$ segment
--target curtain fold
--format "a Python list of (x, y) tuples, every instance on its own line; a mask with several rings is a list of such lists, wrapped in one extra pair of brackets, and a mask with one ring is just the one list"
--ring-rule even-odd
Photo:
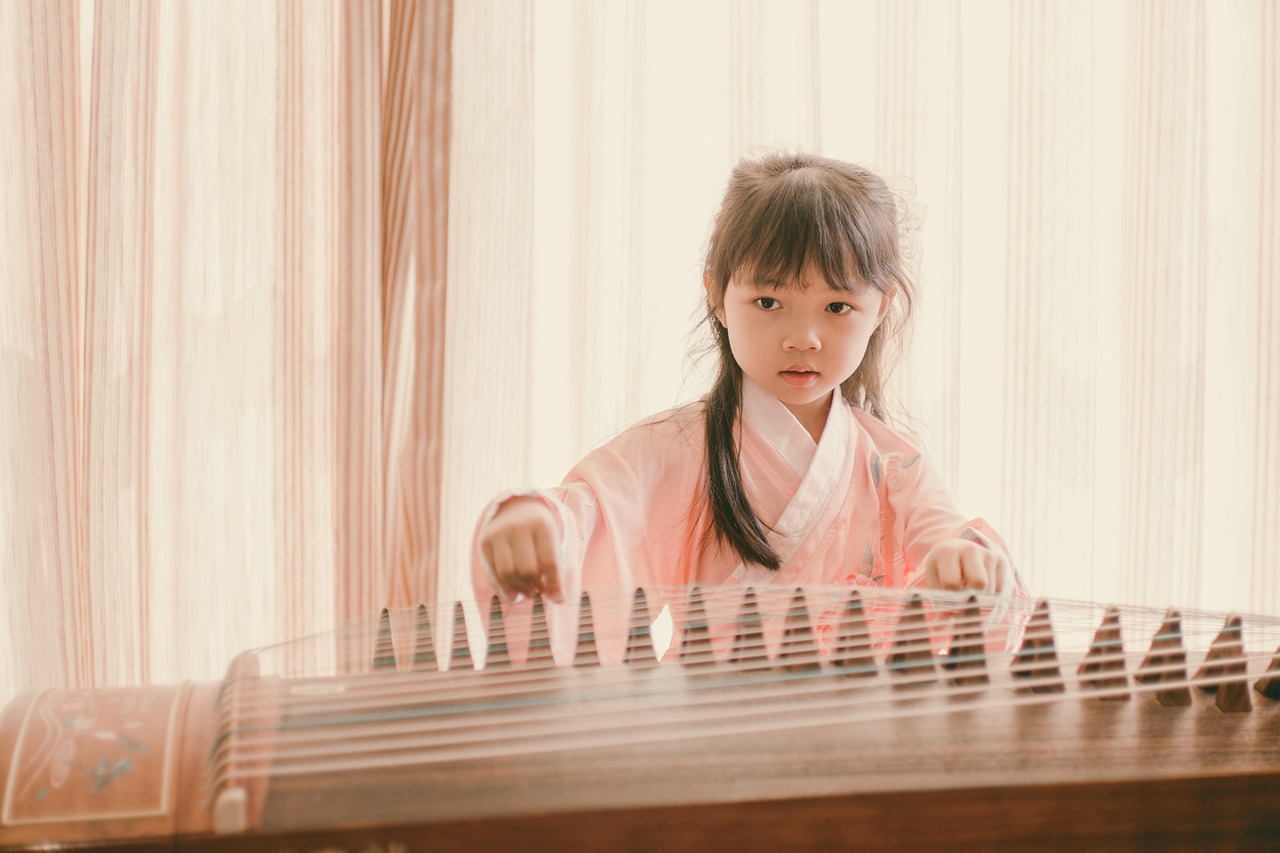
[(0, 114), (8, 116), (10, 129), (0, 136), (0, 186), (7, 188), (0, 209), (0, 254), (7, 268), (0, 291), (0, 437), (6, 474), (0, 493), (0, 542), (3, 546), (3, 606), (0, 617), (11, 664), (5, 667), (0, 693), (27, 683), (91, 683), (96, 676), (92, 660), (90, 582), (84, 564), (84, 455), (81, 377), (83, 370), (83, 244), (77, 211), (84, 191), (77, 179), (78, 145), (84, 130), (79, 126), (80, 24), (73, 2), (40, 5), (2, 4), (0, 18), (8, 60), (0, 69)]
[(1253, 509), (1248, 555), (1242, 562), (1251, 583), (1251, 599), (1280, 608), (1280, 574), (1273, 570), (1280, 558), (1280, 466), (1280, 59), (1280, 11), (1274, 3), (1262, 6), (1257, 34), (1261, 109), (1256, 189), (1259, 210), (1256, 222), (1257, 270), (1250, 278), (1255, 284), (1253, 294), (1257, 308), (1254, 330), (1257, 355), (1252, 397), (1257, 407), (1252, 422), (1252, 457), (1257, 463), (1249, 504)]
[(386, 511), (381, 427), (383, 406), (383, 307), (382, 262), (384, 225), (382, 215), (382, 114), (384, 66), (383, 11), (379, 3), (344, 3), (340, 5), (338, 119), (333, 131), (339, 139), (337, 183), (338, 221), (333, 248), (337, 256), (338, 275), (331, 285), (336, 313), (329, 319), (335, 347), (332, 387), (335, 421), (333, 451), (336, 467), (334, 482), (335, 620), (342, 625), (364, 617), (384, 603), (383, 521)]
[[(447, 182), (451, 2), (387, 4), (402, 25), (386, 36), (398, 59), (430, 49), (429, 74), (416, 59), (393, 76), (385, 71), (382, 3), (103, 0), (96, 2), (14, 2), (0, 7), (0, 39), (8, 59), (0, 70), (0, 108), (15, 119), (0, 135), (0, 176), (7, 191), (0, 207), (0, 403), (6, 484), (0, 504), (0, 624), (14, 664), (0, 668), (0, 693), (55, 684), (101, 685), (218, 676), (238, 650), (326, 630), (390, 607), (432, 599), (436, 574), (440, 466), (423, 455), (440, 442), (442, 319)], [(394, 146), (382, 132), (384, 111), (402, 124)]]
[[(532, 221), (532, 16), (529, 2), (458, 3), (454, 8), (453, 65), (447, 238), (448, 296), (444, 306), (444, 363), (443, 402), (445, 422), (442, 439), (440, 561), (439, 600), (466, 597), (471, 535), (476, 517), (489, 497), (525, 480), (532, 447), (524, 428), (537, 401), (530, 389)], [(436, 626), (437, 637), (453, 638), (452, 625)], [(451, 649), (447, 638), (436, 649)]]

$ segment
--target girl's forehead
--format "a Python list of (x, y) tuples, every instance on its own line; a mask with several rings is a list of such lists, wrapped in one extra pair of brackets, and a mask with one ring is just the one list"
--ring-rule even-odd
[(808, 290), (828, 290), (846, 292), (860, 290), (867, 287), (851, 258), (843, 270), (828, 269), (810, 256), (798, 267), (785, 261), (773, 266), (763, 259), (756, 259), (740, 266), (730, 280), (761, 288)]
[(759, 274), (749, 271), (745, 271), (731, 278), (730, 284), (757, 289), (783, 290), (795, 290), (803, 292), (820, 291), (842, 292), (861, 291), (868, 286), (856, 276), (849, 276), (846, 283), (831, 281), (817, 268), (808, 268), (798, 275), (779, 275)]

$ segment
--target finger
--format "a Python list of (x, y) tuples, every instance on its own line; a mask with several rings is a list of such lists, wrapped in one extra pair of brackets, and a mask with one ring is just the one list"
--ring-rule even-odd
[(495, 575), (501, 577), (509, 574), (511, 566), (510, 552), (503, 537), (491, 537), (486, 544), (489, 553), (490, 565)]
[(542, 590), (541, 573), (537, 558), (532, 535), (526, 534), (514, 537), (510, 544), (512, 556), (512, 570), (526, 592), (532, 594)]
[(952, 551), (948, 550), (937, 556), (936, 560), (937, 578), (938, 587), (945, 589), (957, 589), (961, 588), (963, 578), (959, 556)]
[(984, 576), (983, 592), (995, 593), (1000, 583), (1000, 572), (998, 555), (991, 551), (985, 550), (979, 555), (983, 566)]
[(994, 564), (992, 571), (994, 579), (993, 591), (998, 594), (1003, 594), (1012, 590), (1013, 585), (1012, 578), (1012, 566), (1008, 558), (1003, 553), (993, 552)]
[(498, 584), (500, 593), (510, 601), (525, 591), (519, 578), (515, 575), (511, 551), (507, 540), (501, 536), (491, 540), (492, 563), (494, 577)]
[(561, 574), (556, 545), (552, 533), (540, 525), (534, 532), (534, 545), (537, 561), (542, 573), (542, 585), (545, 594), (555, 602), (562, 603), (564, 599), (560, 579)]
[(974, 589), (985, 591), (988, 583), (989, 575), (984, 563), (984, 555), (971, 553), (965, 555), (962, 559), (963, 588)]

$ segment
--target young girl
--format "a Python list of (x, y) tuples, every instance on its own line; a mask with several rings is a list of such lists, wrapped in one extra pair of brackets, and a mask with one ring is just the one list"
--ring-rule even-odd
[(710, 238), (704, 271), (706, 318), (719, 352), (719, 376), (704, 400), (639, 422), (584, 458), (556, 489), (500, 496), (488, 506), (476, 530), (472, 580), (481, 603), (495, 592), (510, 602), (542, 593), (552, 601), (575, 602), (581, 590), (679, 590), (695, 584), (709, 591), (805, 585), (925, 587), (1013, 593), (1018, 585), (1005, 544), (982, 520), (962, 517), (916, 441), (885, 424), (884, 386), (891, 348), (907, 330), (915, 291), (901, 254), (896, 200), (880, 177), (858, 166), (818, 156), (777, 154), (740, 162), (734, 169)]

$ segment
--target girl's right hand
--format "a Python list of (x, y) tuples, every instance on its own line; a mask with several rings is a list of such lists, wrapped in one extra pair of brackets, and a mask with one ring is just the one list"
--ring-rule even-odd
[(478, 542), (481, 553), (491, 569), (499, 593), (509, 600), (540, 593), (556, 602), (562, 601), (563, 597), (560, 583), (562, 568), (557, 557), (559, 535), (556, 520), (549, 508), (538, 498), (517, 497), (504, 502), (493, 517), (480, 531)]

